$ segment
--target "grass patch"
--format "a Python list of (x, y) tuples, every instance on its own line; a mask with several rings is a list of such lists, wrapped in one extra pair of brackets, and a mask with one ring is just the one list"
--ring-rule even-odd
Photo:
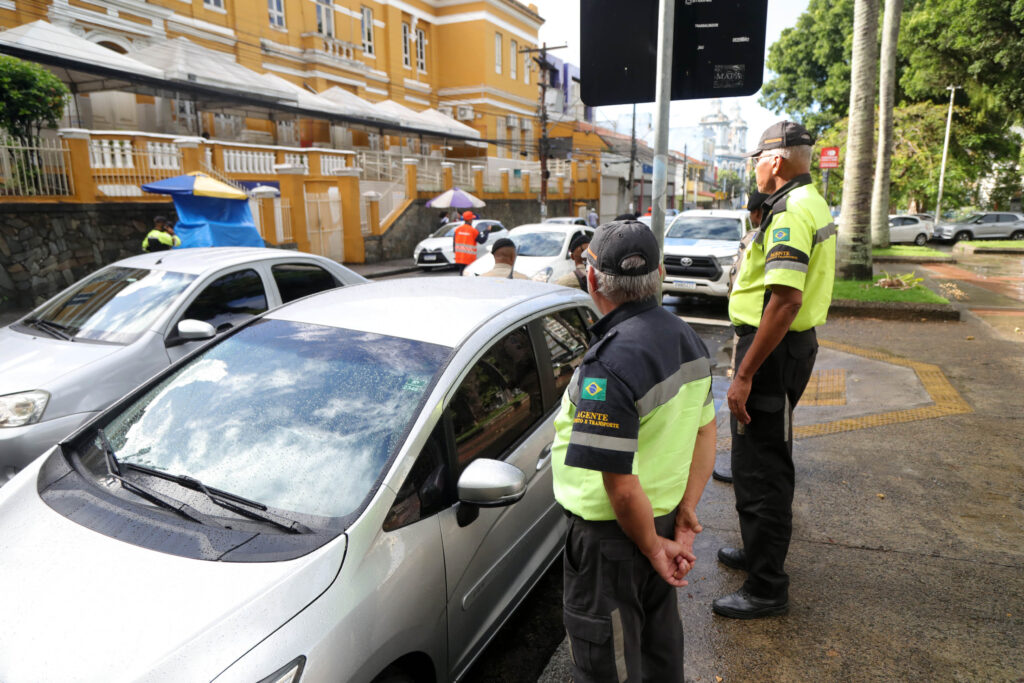
[(1005, 249), (1019, 251), (1024, 251), (1024, 241), (1014, 240), (973, 240), (957, 242), (957, 244), (969, 245), (977, 250), (992, 249)]
[(872, 281), (861, 281), (835, 280), (833, 290), (833, 299), (874, 302), (900, 302), (923, 303), (948, 304), (948, 300), (925, 287), (918, 285), (910, 289), (903, 290), (877, 287), (873, 283), (882, 277), (878, 276)]
[(872, 256), (907, 257), (905, 256), (950, 259), (952, 258), (948, 254), (928, 246), (906, 245), (892, 245), (886, 249), (872, 248)]

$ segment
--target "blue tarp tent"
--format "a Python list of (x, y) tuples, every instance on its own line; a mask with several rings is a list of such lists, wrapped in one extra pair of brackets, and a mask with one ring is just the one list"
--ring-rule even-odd
[(171, 195), (179, 219), (175, 226), (175, 233), (182, 240), (181, 248), (220, 246), (265, 246), (255, 226), (245, 193), (202, 173), (196, 172), (143, 185), (142, 189), (147, 192)]

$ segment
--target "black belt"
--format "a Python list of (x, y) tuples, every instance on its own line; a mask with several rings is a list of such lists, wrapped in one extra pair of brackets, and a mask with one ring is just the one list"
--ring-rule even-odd
[[(756, 333), (758, 329), (757, 327), (749, 325), (733, 325), (734, 332), (738, 336), (745, 336)], [(815, 328), (812, 327), (807, 330), (797, 331), (789, 330), (786, 335), (794, 335), (803, 334), (808, 332), (812, 332)]]

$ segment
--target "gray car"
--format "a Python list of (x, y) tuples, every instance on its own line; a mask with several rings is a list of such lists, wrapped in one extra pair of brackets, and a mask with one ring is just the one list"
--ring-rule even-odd
[(1024, 240), (1024, 214), (1007, 212), (985, 212), (972, 214), (962, 221), (953, 223), (945, 222), (937, 223), (934, 229), (933, 238), (937, 240), (958, 242), (965, 240), (1009, 239), (1018, 240)]
[(0, 491), (0, 585), (18, 588), (6, 592), (0, 624), (0, 680), (377, 682), (458, 680), (560, 551), (567, 522), (553, 498), (550, 462), (554, 413), (587, 347), (587, 325), (596, 318), (592, 302), (578, 290), (527, 281), (443, 278), (419, 282), (387, 281), (326, 292), (277, 308), (235, 329), (140, 387), (21, 472)]
[(255, 248), (208, 248), (173, 250), (131, 257), (111, 264), (76, 283), (10, 326), (0, 329), (0, 485), (7, 481), (14, 473), (128, 391), (217, 334), (272, 307), (324, 289), (366, 282), (365, 278), (328, 259), (295, 251)]

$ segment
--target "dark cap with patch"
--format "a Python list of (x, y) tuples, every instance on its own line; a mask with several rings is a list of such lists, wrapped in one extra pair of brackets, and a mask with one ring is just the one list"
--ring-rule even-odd
[(748, 196), (747, 207), (748, 211), (754, 211), (761, 208), (764, 202), (769, 196), (769, 195), (756, 190), (750, 192)]
[(781, 121), (767, 128), (761, 136), (756, 149), (746, 154), (747, 157), (755, 157), (767, 150), (805, 145), (813, 145), (813, 140), (809, 132), (800, 124), (790, 121)]
[[(646, 275), (658, 269), (660, 261), (660, 251), (658, 243), (650, 229), (645, 225), (637, 221), (616, 221), (599, 226), (586, 252), (588, 262), (601, 272), (609, 275), (624, 276)], [(631, 257), (639, 257), (640, 263), (627, 268), (622, 264)]]

